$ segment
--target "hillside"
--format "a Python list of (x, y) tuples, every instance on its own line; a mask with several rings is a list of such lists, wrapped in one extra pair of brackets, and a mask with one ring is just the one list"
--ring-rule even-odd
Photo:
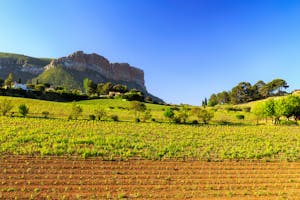
[(13, 73), (14, 75), (15, 80), (21, 79), (24, 83), (30, 80), (38, 75), (43, 72), (44, 69), (43, 69), (45, 65), (49, 64), (52, 60), (49, 58), (36, 58), (19, 54), (7, 53), (0, 52), (0, 77), (1, 79), (5, 79), (8, 75), (9, 73)]
[(67, 56), (56, 59), (40, 58), (35, 58), (23, 55), (6, 53), (0, 53), (0, 78), (5, 79), (9, 73), (13, 73), (15, 81), (21, 79), (22, 83), (32, 82), (33, 83), (39, 82), (40, 83), (49, 83), (55, 86), (62, 86), (69, 90), (76, 89), (83, 90), (83, 81), (86, 77), (96, 83), (100, 83), (111, 82), (115, 84), (121, 84), (125, 85), (130, 89), (136, 89), (143, 92), (146, 96), (150, 96), (154, 101), (163, 102), (160, 98), (154, 96), (147, 91), (145, 84), (143, 70), (132, 66), (127, 63), (110, 63), (109, 60), (95, 53), (87, 54), (82, 51), (77, 51)]

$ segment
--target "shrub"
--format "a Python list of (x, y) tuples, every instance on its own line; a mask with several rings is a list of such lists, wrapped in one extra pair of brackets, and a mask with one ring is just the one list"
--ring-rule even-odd
[(243, 115), (236, 115), (236, 118), (240, 120), (244, 120), (245, 118), (245, 116)]
[(101, 107), (100, 107), (96, 110), (95, 111), (95, 116), (98, 120), (102, 120), (103, 118), (107, 116), (105, 109)]
[(192, 123), (193, 124), (198, 124), (198, 121), (197, 120), (193, 120)]
[(111, 119), (114, 121), (119, 121), (118, 115), (111, 115)]
[(152, 118), (151, 121), (154, 122), (157, 120), (154, 118)]
[(174, 113), (173, 109), (169, 108), (168, 107), (164, 113), (164, 116), (169, 119), (170, 122), (174, 117), (175, 114)]
[(78, 119), (78, 117), (82, 114), (83, 110), (81, 106), (77, 105), (75, 104), (77, 103), (73, 103), (71, 112), (69, 118), (70, 119)]
[(26, 117), (26, 116), (29, 112), (29, 108), (24, 104), (20, 104), (22, 105), (19, 105), (19, 113), (22, 115), (20, 116)]
[(3, 116), (5, 116), (13, 107), (11, 100), (5, 99), (2, 101), (1, 100), (0, 107), (0, 111)]
[(135, 118), (135, 122), (139, 123), (140, 121), (140, 119), (139, 118)]
[(280, 123), (278, 124), (283, 125), (289, 125), (289, 126), (293, 125), (297, 125), (299, 124), (295, 121), (289, 120), (282, 120), (278, 122)]
[(91, 114), (89, 116), (89, 120), (95, 120), (96, 118), (96, 116)]
[(251, 107), (244, 107), (241, 109), (245, 112), (250, 112), (251, 111)]
[(48, 118), (48, 117), (50, 113), (47, 111), (43, 111), (42, 114), (44, 118)]

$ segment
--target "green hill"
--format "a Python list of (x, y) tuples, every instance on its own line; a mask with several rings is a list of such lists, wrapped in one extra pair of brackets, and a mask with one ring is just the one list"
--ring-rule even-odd
[(54, 67), (56, 68), (51, 68), (45, 71), (37, 77), (32, 80), (33, 83), (36, 83), (38, 81), (40, 83), (49, 83), (56, 86), (61, 86), (68, 89), (82, 89), (82, 83), (78, 81), (79, 80), (73, 77), (68, 70), (62, 67)]

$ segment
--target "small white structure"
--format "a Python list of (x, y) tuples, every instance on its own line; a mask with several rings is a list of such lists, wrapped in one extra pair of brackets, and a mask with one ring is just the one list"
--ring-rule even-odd
[(26, 90), (27, 92), (28, 89), (26, 85), (24, 84), (20, 84), (16, 82), (15, 82), (13, 86), (14, 89), (19, 89)]

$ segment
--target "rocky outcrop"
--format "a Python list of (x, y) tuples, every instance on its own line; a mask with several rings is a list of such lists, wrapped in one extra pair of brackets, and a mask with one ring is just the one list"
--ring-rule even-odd
[[(129, 65), (128, 63), (111, 63), (105, 58), (95, 53), (91, 54), (86, 54), (82, 51), (78, 51), (68, 56), (53, 60), (49, 65), (45, 66), (45, 70), (51, 69), (51, 68), (59, 66), (70, 70), (74, 70), (82, 72), (93, 72), (100, 75), (97, 77), (103, 77), (108, 80), (118, 82), (133, 82), (137, 84), (141, 87), (145, 89), (144, 74), (143, 70), (137, 68)], [(96, 82), (100, 82), (104, 80), (94, 80)]]

